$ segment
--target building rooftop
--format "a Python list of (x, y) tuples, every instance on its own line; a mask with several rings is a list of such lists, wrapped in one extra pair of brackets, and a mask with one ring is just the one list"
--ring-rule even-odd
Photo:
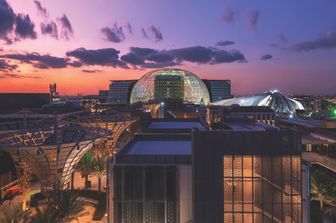
[(321, 126), (322, 121), (320, 120), (311, 120), (295, 119), (281, 119), (281, 122), (284, 122), (289, 124), (296, 125), (307, 128), (320, 128)]
[(278, 127), (262, 123), (258, 123), (243, 121), (240, 122), (236, 121), (228, 121), (223, 124), (231, 130), (236, 131), (275, 131), (277, 131), (281, 129)]
[(201, 130), (206, 130), (206, 127), (201, 123), (197, 121), (159, 121), (155, 121), (151, 123), (148, 128), (155, 129), (182, 129), (197, 128)]
[(191, 141), (173, 140), (143, 140), (139, 141), (135, 141), (130, 147), (127, 153), (127, 155), (191, 155), (192, 148), (192, 144)]
[(225, 106), (217, 105), (213, 105), (209, 106), (209, 109), (212, 110), (219, 110), (219, 109), (224, 111), (231, 112), (273, 112), (275, 111), (271, 108), (266, 106), (241, 106), (237, 104), (235, 105)]

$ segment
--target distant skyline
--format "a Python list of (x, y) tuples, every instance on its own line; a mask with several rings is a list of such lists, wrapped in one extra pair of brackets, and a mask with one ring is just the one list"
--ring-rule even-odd
[(220, 0), (205, 1), (199, 0), (171, 0), (167, 1), (147, 0), (97, 0), (93, 1), (85, 0), (0, 0), (0, 92), (48, 92), (50, 83), (56, 82), (60, 93), (69, 95), (82, 94), (97, 94), (98, 90), (108, 89), (109, 81), (116, 79), (136, 79), (153, 69), (173, 67), (189, 70), (204, 79), (232, 79), (233, 94), (242, 95), (262, 92), (272, 89), (278, 89), (287, 94), (335, 94), (336, 80), (336, 0), (279, 1), (259, 0), (255, 1), (237, 0), (226, 1)]

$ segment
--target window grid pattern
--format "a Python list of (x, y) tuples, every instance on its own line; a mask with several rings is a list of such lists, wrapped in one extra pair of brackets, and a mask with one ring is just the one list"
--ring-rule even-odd
[(114, 205), (114, 222), (119, 223), (177, 223), (179, 218), (177, 190), (177, 169), (172, 166), (147, 166), (145, 167), (131, 166), (114, 167), (114, 180), (116, 183), (114, 189), (114, 197), (113, 201)]
[(223, 187), (224, 193), (224, 223), (269, 223), (273, 222), (296, 223), (300, 223), (302, 218), (301, 215), (301, 159), (297, 156), (279, 156), (275, 157), (267, 156), (234, 156), (231, 155), (223, 157)]

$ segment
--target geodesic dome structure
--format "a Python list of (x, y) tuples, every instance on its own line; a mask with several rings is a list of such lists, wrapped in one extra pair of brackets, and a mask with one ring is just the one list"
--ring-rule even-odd
[(130, 101), (131, 104), (135, 103), (140, 102), (146, 103), (151, 100), (154, 100), (154, 81), (157, 76), (177, 76), (182, 78), (184, 82), (184, 89), (183, 102), (187, 103), (202, 104), (206, 105), (210, 103), (210, 98), (208, 90), (205, 84), (198, 76), (191, 72), (185, 70), (179, 69), (167, 68), (169, 69), (161, 69), (152, 71), (146, 74), (140, 78), (134, 86), (131, 92)]

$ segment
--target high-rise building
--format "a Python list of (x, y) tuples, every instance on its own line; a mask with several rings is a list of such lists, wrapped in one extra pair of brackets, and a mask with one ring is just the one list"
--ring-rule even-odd
[(158, 100), (163, 99), (180, 99), (182, 102), (184, 95), (184, 81), (182, 77), (181, 76), (173, 75), (159, 75), (155, 77), (154, 82), (154, 99)]
[(106, 103), (108, 99), (109, 95), (109, 90), (99, 90), (98, 97), (99, 101), (102, 103)]
[(276, 222), (291, 222), (302, 223), (307, 215), (305, 203), (307, 199), (307, 191), (301, 187), (307, 187), (308, 180), (301, 171), (304, 165), (301, 161), (300, 140), (300, 135), (293, 131), (280, 129), (269, 125), (258, 125), (242, 122), (228, 123), (227, 130), (219, 131), (209, 131), (206, 126), (196, 121), (174, 120), (176, 121), (152, 121), (142, 135), (138, 134), (110, 160), (108, 202), (109, 223), (131, 222), (136, 223), (174, 223), (191, 222), (195, 223), (216, 222), (234, 223), (249, 222), (263, 223)]
[(129, 104), (130, 94), (131, 91), (133, 87), (136, 82), (136, 80), (112, 80), (109, 86), (109, 92), (108, 103), (113, 104), (117, 104), (124, 105)]
[(206, 85), (210, 94), (210, 96), (211, 102), (212, 102), (225, 99), (232, 98), (231, 91), (231, 80), (203, 80), (203, 81)]

